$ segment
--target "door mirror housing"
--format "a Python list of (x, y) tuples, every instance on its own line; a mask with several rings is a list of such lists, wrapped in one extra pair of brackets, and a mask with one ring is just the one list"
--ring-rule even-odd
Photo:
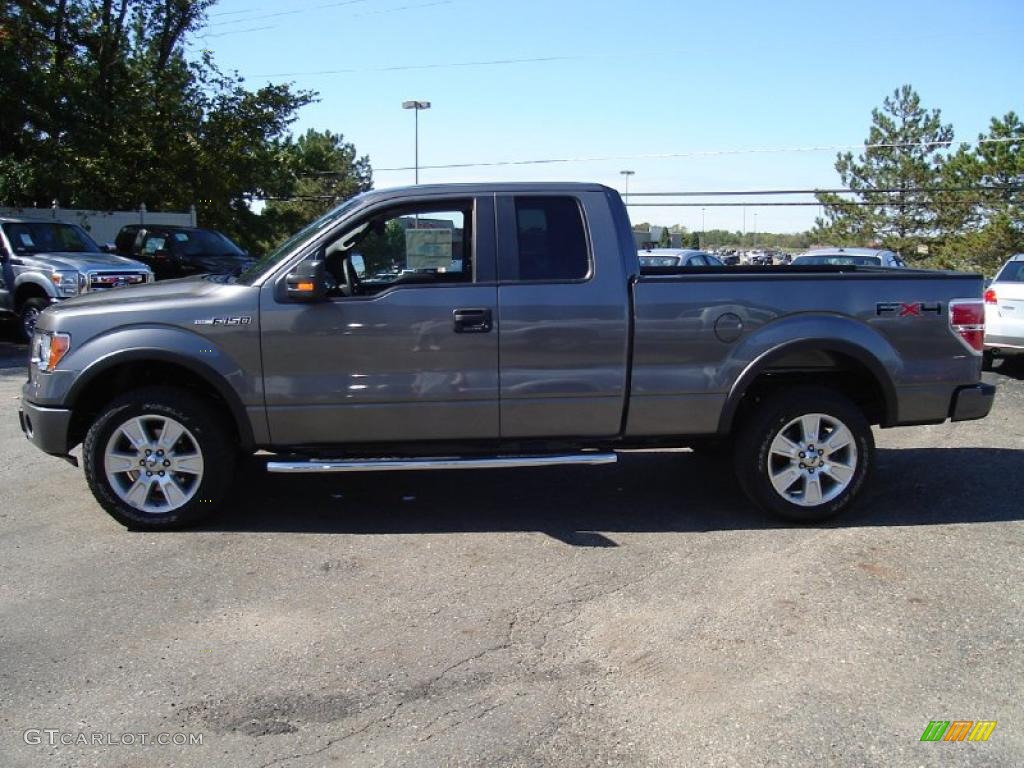
[(286, 285), (286, 293), (289, 300), (297, 302), (315, 302), (325, 300), (327, 292), (326, 272), (324, 262), (319, 260), (304, 260), (298, 264), (292, 272), (288, 274), (285, 281)]
[(105, 253), (110, 254), (117, 254), (117, 248), (115, 244), (111, 243), (107, 243), (100, 246), (100, 250)]

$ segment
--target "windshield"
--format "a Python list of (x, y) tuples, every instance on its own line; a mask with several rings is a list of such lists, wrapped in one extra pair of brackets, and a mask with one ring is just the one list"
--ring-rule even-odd
[(47, 252), (79, 252), (98, 253), (101, 249), (80, 226), (56, 222), (3, 223), (4, 232), (15, 253), (24, 254)]
[(355, 207), (361, 197), (357, 196), (337, 206), (312, 222), (261, 258), (239, 275), (237, 282), (244, 284), (251, 284), (259, 277), (273, 268), (291, 253), (303, 242), (310, 239), (341, 218), (350, 210)]
[(840, 254), (824, 255), (802, 256), (795, 258), (792, 263), (795, 265), (829, 265), (852, 266), (881, 266), (881, 260), (879, 257), (865, 256), (859, 256)]
[(228, 238), (219, 232), (207, 230), (181, 230), (172, 232), (170, 236), (173, 252), (188, 256), (212, 255), (245, 256), (244, 252)]

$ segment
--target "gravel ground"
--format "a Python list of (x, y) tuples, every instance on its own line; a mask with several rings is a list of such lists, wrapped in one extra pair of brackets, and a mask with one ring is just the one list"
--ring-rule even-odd
[[(878, 432), (878, 470), (859, 508), (827, 526), (797, 527), (779, 523), (752, 510), (737, 491), (729, 469), (680, 450), (630, 454), (614, 467), (317, 478), (267, 477), (248, 469), (233, 508), (202, 530), (163, 534), (127, 533), (93, 503), (79, 470), (35, 451), (17, 429), (16, 406), (24, 348), (0, 342), (0, 765), (7, 766), (466, 766), (769, 766), (1020, 765), (1024, 763), (1023, 510), (1017, 486), (1024, 467), (1024, 365), (985, 375), (1000, 386), (994, 412), (986, 421)], [(110, 744), (26, 744), (26, 728), (127, 740), (123, 734), (198, 734), (202, 745)], [(932, 720), (998, 720), (987, 743), (921, 743), (922, 730)]]

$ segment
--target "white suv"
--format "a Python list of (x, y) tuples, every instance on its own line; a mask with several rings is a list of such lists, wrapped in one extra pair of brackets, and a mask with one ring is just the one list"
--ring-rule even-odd
[(990, 363), (994, 357), (1024, 354), (1024, 252), (1013, 256), (1004, 264), (984, 294), (986, 313), (985, 337), (984, 341), (986, 362)]

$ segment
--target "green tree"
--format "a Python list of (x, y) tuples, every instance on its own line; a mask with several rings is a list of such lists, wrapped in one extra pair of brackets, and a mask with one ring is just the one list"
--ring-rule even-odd
[(700, 233), (694, 231), (689, 234), (689, 248), (699, 249), (701, 247), (700, 238)]
[[(281, 180), (276, 191), (276, 198), (268, 201), (262, 214), (271, 232), (294, 232), (338, 203), (372, 188), (372, 173), (367, 156), (359, 157), (353, 144), (345, 142), (343, 135), (310, 129), (295, 140), (288, 139), (279, 148), (286, 178)], [(265, 243), (269, 247), (275, 243)]]
[(659, 247), (667, 248), (672, 246), (671, 233), (670, 228), (666, 226), (662, 228), (661, 233), (659, 240)]
[(862, 153), (856, 159), (850, 151), (838, 154), (835, 165), (843, 187), (853, 190), (852, 199), (837, 194), (820, 193), (816, 196), (824, 209), (824, 217), (817, 220), (816, 238), (838, 244), (865, 244), (876, 240), (910, 258), (914, 258), (918, 245), (929, 241), (936, 236), (940, 220), (929, 190), (938, 186), (941, 179), (944, 150), (954, 138), (952, 126), (942, 123), (940, 110), (924, 110), (918, 95), (910, 85), (904, 85), (885, 98), (881, 107), (872, 110), (872, 124)]
[(47, 205), (56, 198), (62, 206), (105, 209), (134, 208), (144, 202), (150, 210), (185, 209), (195, 202), (201, 223), (222, 229), (251, 249), (280, 235), (271, 231), (278, 221), (253, 214), (249, 201), (290, 194), (296, 183), (288, 164), (290, 153), (286, 134), (299, 109), (313, 100), (315, 94), (278, 83), (250, 90), (239, 77), (219, 71), (208, 50), (193, 58), (185, 55), (186, 42), (201, 28), (213, 0), (0, 0), (0, 204)]
[(1000, 118), (992, 118), (988, 132), (980, 135), (974, 149), (962, 144), (943, 167), (943, 185), (946, 190), (941, 196), (942, 226), (945, 235), (932, 261), (933, 266), (980, 270), (990, 275), (1013, 253), (1024, 252), (1024, 198), (1020, 189), (1024, 186), (1024, 125), (1013, 111)]

